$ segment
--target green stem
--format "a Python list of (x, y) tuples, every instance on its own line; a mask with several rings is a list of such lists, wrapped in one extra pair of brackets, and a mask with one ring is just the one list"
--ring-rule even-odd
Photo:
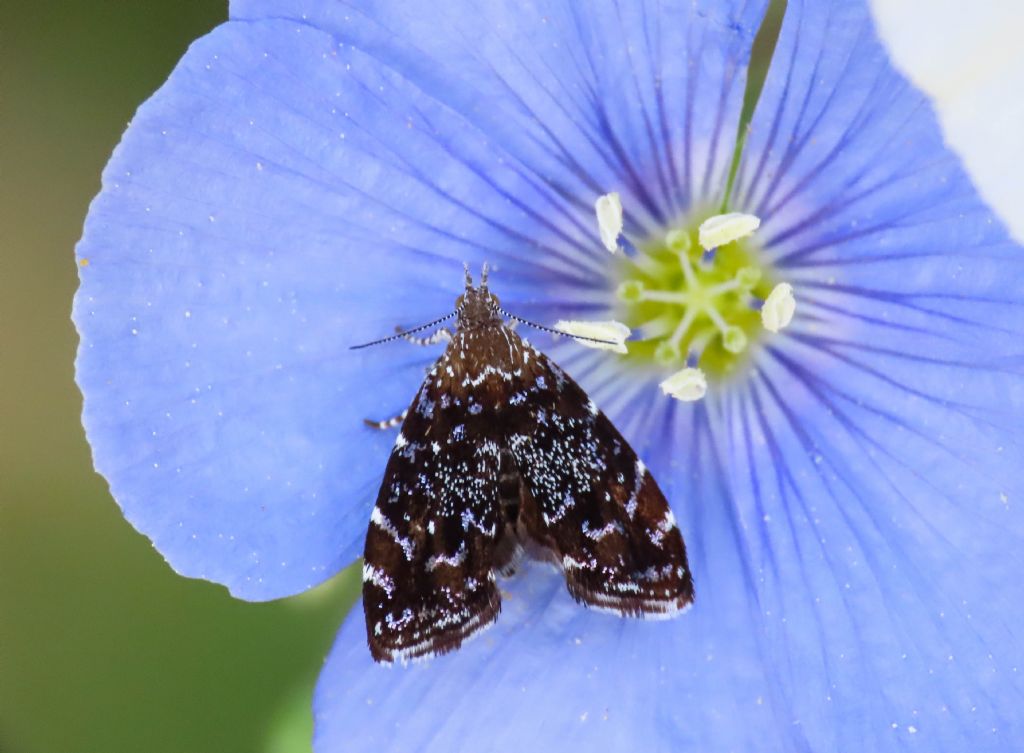
[(729, 203), (742, 154), (749, 131), (749, 126), (756, 108), (775, 49), (779, 33), (788, 3), (787, 0), (771, 0), (753, 43), (749, 62), (743, 103), (737, 129), (735, 144), (720, 212), (724, 214), (728, 211)]

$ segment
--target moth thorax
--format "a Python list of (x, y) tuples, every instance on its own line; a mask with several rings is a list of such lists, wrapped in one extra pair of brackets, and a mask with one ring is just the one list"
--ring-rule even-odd
[(485, 285), (478, 288), (470, 287), (456, 300), (456, 306), (458, 313), (458, 328), (471, 328), (488, 325), (500, 324), (502, 321), (499, 309), (500, 304), (498, 298), (489, 292)]

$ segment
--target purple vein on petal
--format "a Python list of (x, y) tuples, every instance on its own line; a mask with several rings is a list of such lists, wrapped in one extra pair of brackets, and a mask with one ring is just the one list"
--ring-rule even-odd
[[(674, 217), (683, 211), (685, 204), (679, 177), (679, 167), (675, 150), (675, 140), (671, 134), (665, 100), (664, 86), (656, 86), (655, 91), (655, 100), (657, 112), (657, 122), (661, 145), (665, 151), (664, 160), (664, 170), (668, 184), (664, 190), (667, 203), (666, 212), (669, 217)], [(644, 38), (647, 47), (652, 50), (652, 57), (657, 63), (656, 80), (664, 81), (662, 38), (660, 24), (654, 23), (655, 40), (651, 40), (649, 27), (644, 26)]]
[[(785, 419), (787, 427), (803, 448), (806, 457), (818, 452), (825, 463), (832, 469), (840, 483), (857, 499), (857, 488), (847, 477), (844, 467), (835, 463), (827, 452), (819, 452), (821, 449), (804, 428), (801, 422), (770, 379), (764, 377), (760, 382), (769, 397)], [(860, 638), (856, 609), (850, 604), (846, 594), (845, 582), (840, 576), (840, 568), (830, 547), (824, 545), (825, 536), (815, 521), (816, 517), (806, 506), (794, 479), (790, 475), (790, 481), (796, 499), (800, 501), (806, 520), (811, 523), (821, 543), (819, 547), (836, 587), (836, 593), (840, 594), (846, 617), (854, 635)], [(811, 464), (817, 477), (829, 492), (827, 499), (833, 503), (832, 509), (839, 515), (849, 533), (856, 540), (861, 557), (869, 562), (875, 561), (871, 544), (865, 540), (864, 533), (853, 521), (848, 510), (837, 499), (832, 481), (819, 464)], [(871, 687), (884, 688), (871, 661), (860, 664), (870, 676)], [(860, 510), (868, 515), (876, 534), (886, 538), (870, 509), (861, 503)], [(868, 570), (877, 588), (884, 591), (883, 580), (879, 576), (879, 567), (877, 563)], [(893, 619), (894, 615), (890, 606), (883, 601), (883, 606)], [(870, 651), (861, 644), (864, 656), (870, 655)], [(828, 645), (830, 641), (824, 640), (821, 645)], [(772, 432), (765, 424), (765, 430)]]
[[(486, 223), (511, 239), (537, 246), (537, 240), (489, 217), (460, 200), (440, 190), (432, 179), (413, 166), (400, 155), (395, 154), (391, 147), (378, 139), (370, 129), (363, 129), (364, 133), (386, 150), (392, 152), (405, 166), (405, 170), (392, 162), (392, 167), (417, 181), (423, 187), (447, 200), (460, 209)], [(466, 239), (425, 221), (422, 217), (411, 215), (375, 196), (367, 194), (337, 174), (330, 173), (333, 183), (317, 181), (311, 174), (303, 174), (304, 179), (314, 183), (319, 183), (331, 194), (337, 193), (338, 184), (346, 186), (368, 200), (407, 220), (444, 238), (463, 244), (469, 243)], [(557, 247), (548, 246), (544, 248), (547, 256), (564, 259), (568, 265), (568, 269), (575, 271), (578, 275), (568, 276), (565, 270), (548, 269), (554, 275), (575, 279), (578, 278), (580, 259), (591, 263), (590, 271), (594, 276), (600, 273), (599, 267), (593, 263), (594, 256), (577, 246), (580, 253), (574, 255), (571, 263)], [(318, 172), (322, 167), (278, 139), (282, 147), (290, 151), (300, 160), (306, 162)], [(279, 98), (268, 92), (260, 90), (255, 90), (275, 101), (283, 108), (293, 112), (297, 116), (304, 116)], [(492, 253), (512, 259), (517, 259), (521, 256), (511, 251), (502, 252), (495, 249), (477, 246)], [(241, 82), (252, 85), (245, 77), (233, 73)], [(534, 218), (544, 222), (548, 222), (543, 216), (533, 213)], [(325, 125), (319, 125), (325, 133), (330, 129)], [(578, 284), (592, 284), (592, 278), (588, 283), (578, 279)], [(444, 148), (446, 146), (435, 138), (435, 142)], [(544, 262), (533, 262), (545, 268)], [(381, 154), (375, 152), (374, 156), (379, 159)], [(227, 148), (232, 148), (231, 144), (222, 144)], [(563, 238), (564, 242), (572, 239)], [(276, 139), (276, 135), (268, 134)], [(502, 192), (505, 197), (509, 194)]]
[[(778, 167), (755, 206), (754, 214), (765, 217), (765, 209), (789, 172), (794, 166), (804, 147), (810, 142), (817, 130), (818, 124), (827, 111), (829, 106), (842, 89), (842, 81), (848, 74), (850, 70), (849, 62), (853, 55), (857, 45), (853, 45), (847, 54), (846, 63), (835, 86), (830, 89), (824, 103), (801, 134), (801, 125), (808, 114), (814, 88), (809, 85), (793, 126), (793, 137), (787, 143)], [(822, 60), (827, 47), (823, 44), (818, 51), (814, 67), (809, 78), (812, 81), (817, 80)], [(832, 17), (835, 6), (829, 6), (829, 16)], [(799, 47), (798, 41), (793, 51), (794, 57)], [(863, 37), (866, 30), (862, 29), (860, 33)], [(862, 106), (871, 98), (867, 96)]]
[[(766, 198), (773, 190), (790, 166), (796, 155), (792, 152), (791, 142), (787, 141), (782, 155), (775, 170), (767, 184), (762, 186), (760, 180), (763, 173), (763, 167), (769, 151), (766, 147), (762, 153), (762, 160), (749, 185), (746, 195), (746, 205), (760, 207), (764, 205)], [(790, 70), (785, 83), (782, 96), (774, 114), (775, 122), (781, 123), (789, 97), (792, 81), (792, 74), (795, 69), (803, 37), (799, 33), (794, 37), (793, 48), (790, 54)], [(793, 129), (794, 134), (799, 131), (799, 124), (803, 120), (811, 101), (812, 88), (808, 87), (800, 104)], [(814, 65), (809, 76), (810, 80), (817, 80), (825, 50), (822, 46), (818, 51)], [(797, 31), (803, 27), (803, 14), (797, 14)], [(783, 53), (778, 47), (773, 62), (777, 61)], [(760, 198), (755, 198), (754, 193), (759, 188), (763, 189)], [(780, 32), (780, 38), (785, 31)], [(779, 130), (773, 129), (773, 133)]]
[[(853, 118), (849, 120), (846, 127), (833, 147), (796, 181), (787, 193), (770, 205), (767, 204), (782, 184), (777, 180), (773, 183), (772, 190), (765, 195), (756, 213), (762, 216), (769, 216), (778, 212), (795, 197), (807, 190), (818, 176), (838, 158), (846, 153), (852, 137), (863, 133), (863, 124), (868, 118), (877, 114), (869, 107), (882, 107), (877, 101), (876, 89), (869, 87), (859, 110)], [(804, 147), (811, 142), (813, 134), (817, 131), (818, 121), (824, 117), (835, 93), (839, 91), (841, 86), (840, 82), (819, 113), (814, 123), (805, 136), (789, 147), (794, 159), (789, 165), (790, 169)], [(880, 79), (887, 71), (881, 69), (877, 74)], [(909, 123), (911, 118), (907, 117), (901, 127)], [(783, 171), (775, 176), (780, 179)]]
[[(553, 256), (562, 256), (561, 248), (563, 244), (572, 246), (580, 253), (574, 257), (574, 263), (587, 262), (595, 275), (600, 273), (600, 268), (593, 263), (594, 255), (554, 225), (547, 216), (532, 209), (497, 185), (486, 170), (458, 156), (459, 162), (471, 170), (476, 176), (506, 199), (514, 203), (526, 212), (541, 226), (546, 226), (560, 236), (562, 243), (557, 247), (546, 247), (545, 252)], [(534, 239), (494, 221), (465, 202), (445, 193), (438, 188), (435, 181), (413, 165), (404, 157), (394, 151), (392, 145), (379, 139), (374, 128), (362, 128), (363, 133), (378, 144), (384, 152), (389, 152), (405, 166), (404, 172), (414, 178), (422, 185), (470, 214), (475, 216), (518, 241), (536, 243)], [(427, 136), (449, 154), (455, 154), (450, 143), (440, 140), (436, 127), (421, 131), (420, 135)], [(357, 83), (364, 93), (386, 108), (387, 101), (360, 79)], [(553, 203), (550, 197), (545, 197), (553, 207), (580, 227), (579, 219)], [(477, 125), (466, 119), (464, 114), (455, 112), (445, 105), (446, 110), (454, 114), (468, 126), (478, 130)], [(395, 75), (411, 86), (418, 88), (415, 83), (407, 80), (400, 71), (388, 68)], [(517, 171), (521, 177), (530, 179), (531, 184), (536, 187), (537, 183), (526, 173)], [(545, 181), (547, 188), (556, 188), (551, 182)], [(379, 159), (382, 152), (374, 151), (374, 156)], [(427, 93), (426, 96), (434, 101), (444, 105)], [(349, 121), (358, 125), (358, 121), (350, 116)], [(379, 59), (373, 58), (378, 64), (384, 65)], [(331, 130), (324, 124), (324, 132)], [(423, 115), (425, 121), (429, 123), (427, 116)], [(578, 208), (583, 209), (583, 205), (579, 203)], [(333, 176), (340, 181), (341, 176)], [(360, 54), (370, 55), (359, 50)], [(515, 164), (522, 164), (517, 159)]]
[[(853, 409), (861, 409), (890, 423), (896, 428), (907, 431), (946, 454), (952, 463), (961, 464), (978, 474), (985, 472), (978, 464), (902, 420), (894, 414), (871, 405), (865, 401), (840, 390), (775, 350), (772, 355), (790, 374), (807, 388), (838, 423), (847, 435), (860, 449), (862, 459), (873, 467), (876, 477), (882, 480), (892, 494), (896, 495), (915, 516), (918, 523), (928, 529), (935, 538), (964, 557), (964, 553), (901, 488), (866, 445), (872, 447), (932, 491), (935, 497), (945, 500), (951, 508), (956, 506), (956, 500), (949, 493), (868, 433), (852, 416), (825, 393), (833, 393)], [(984, 524), (991, 535), (998, 535), (1002, 529), (1002, 523), (976, 510), (973, 517)], [(894, 553), (900, 550), (899, 541), (889, 541)], [(1006, 554), (1014, 559), (1020, 558), (1017, 552)]]
[[(908, 324), (876, 316), (872, 316), (863, 312), (829, 303), (816, 297), (802, 296), (800, 302), (801, 308), (809, 314), (813, 314), (816, 322), (822, 324), (835, 325), (840, 317), (896, 331), (928, 336), (951, 343), (959, 342), (944, 330), (938, 332), (933, 328)], [(816, 313), (815, 309), (822, 309)]]
[(1013, 306), (1024, 306), (1024, 301), (1009, 299), (995, 299), (974, 295), (924, 292), (904, 293), (897, 291), (888, 291), (854, 285), (806, 280), (801, 283), (802, 289), (845, 294), (855, 297), (878, 300), (905, 308), (921, 314), (981, 329), (1011, 334), (1016, 334), (1015, 330), (996, 326), (987, 321), (979, 321), (956, 315), (944, 310), (915, 305), (912, 301), (916, 299), (929, 299), (973, 303), (983, 303)]
[[(931, 522), (901, 490), (896, 483), (865, 448), (862, 441), (869, 441), (892, 459), (897, 460), (885, 448), (873, 441), (834, 403), (807, 379), (812, 376), (808, 370), (790, 370), (791, 375), (806, 387), (822, 405), (827, 415), (837, 419), (847, 435), (860, 447), (862, 458), (872, 465), (886, 484), (918, 517), (936, 537), (949, 547), (958, 550), (943, 532), (933, 526)], [(844, 464), (835, 462), (829, 453), (823, 452), (822, 457), (850, 493), (851, 497), (859, 502), (859, 508), (871, 522), (875, 532), (886, 544), (893, 555), (898, 556), (904, 549), (903, 542), (887, 532), (888, 528), (882, 524), (873, 507), (865, 503), (857, 493), (856, 485), (850, 480)], [(911, 577), (917, 584), (909, 591), (920, 605), (923, 613), (927, 614), (937, 634), (946, 635), (939, 617), (929, 605), (941, 602), (941, 593), (910, 560), (904, 557), (902, 575)], [(841, 505), (837, 505), (850, 531), (859, 540), (862, 557), (873, 564), (869, 571), (879, 589), (884, 591), (888, 580), (880, 575), (885, 568), (876, 553), (876, 547), (865, 541), (859, 528), (855, 526)], [(798, 420), (782, 402), (782, 397), (769, 385), (777, 404), (807, 452), (816, 450), (817, 446), (803, 430), (798, 428)], [(888, 601), (883, 598), (883, 603), (894, 625), (902, 627)], [(832, 486), (828, 478), (819, 468), (818, 475), (827, 486)], [(916, 642), (917, 635), (904, 634), (908, 644)], [(941, 491), (939, 495), (954, 504), (953, 499)], [(985, 643), (976, 630), (972, 630), (981, 645)], [(994, 531), (998, 530), (998, 523), (987, 521)]]
[[(898, 167), (871, 185), (855, 192), (848, 191), (855, 186), (862, 176), (843, 184), (843, 191), (835, 197), (817, 205), (806, 215), (796, 219), (787, 227), (775, 231), (764, 239), (765, 248), (777, 248), (787, 241), (819, 226), (823, 220), (837, 217), (863, 201), (876, 198), (878, 193), (903, 181), (910, 182), (938, 166), (947, 163), (947, 159), (943, 158), (926, 164), (916, 166), (910, 170)], [(899, 224), (900, 220), (917, 215), (925, 208), (933, 212), (938, 208), (933, 197), (927, 197), (927, 200), (901, 207), (900, 213), (894, 217), (889, 217), (872, 225), (826, 237), (813, 237), (805, 245), (786, 251), (785, 255), (776, 257), (775, 262), (781, 266), (795, 266), (794, 261), (810, 254), (850, 240), (860, 239), (875, 233), (905, 226)], [(935, 221), (941, 221), (949, 218), (940, 216)], [(949, 197), (948, 201), (953, 202), (958, 197)], [(913, 226), (925, 223), (917, 222)]]
[[(741, 164), (736, 186), (736, 206), (750, 206), (754, 203), (753, 192), (759, 188), (769, 157), (772, 153), (781, 130), (781, 122), (789, 100), (797, 57), (795, 50), (789, 57), (788, 65), (778, 104), (773, 114), (766, 141), (751, 175), (747, 179), (746, 174), (748, 160), (744, 159)], [(799, 45), (801, 38), (801, 30), (804, 20), (802, 14), (798, 14), (796, 22), (795, 44)], [(776, 50), (775, 60), (779, 59), (779, 51)]]
[(982, 407), (944, 397), (938, 397), (907, 384), (856, 358), (849, 354), (838, 351), (833, 344), (904, 359), (913, 362), (960, 368), (967, 370), (978, 370), (977, 365), (960, 363), (927, 357), (913, 355), (895, 350), (881, 349), (856, 342), (832, 341), (819, 336), (811, 336), (794, 333), (792, 338), (810, 348), (819, 352), (825, 352), (837, 360), (892, 387), (921, 399), (939, 408), (948, 409), (965, 418), (983, 422), (996, 429), (1003, 431), (1013, 427), (1004, 427), (993, 424), (977, 413)]

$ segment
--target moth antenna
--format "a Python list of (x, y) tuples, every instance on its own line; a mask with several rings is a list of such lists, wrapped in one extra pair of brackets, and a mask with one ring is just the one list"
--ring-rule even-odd
[(465, 286), (467, 290), (473, 287), (472, 281), (472, 277), (470, 271), (468, 263), (464, 262)]
[(558, 335), (570, 337), (574, 339), (612, 345), (619, 345), (617, 342), (577, 335), (538, 324), (514, 315), (503, 309), (499, 308), (498, 311), (504, 316), (520, 323), (548, 333)]
[(371, 346), (385, 343), (402, 338), (409, 334), (417, 332), (437, 325), (455, 316), (457, 312), (453, 311), (445, 316), (428, 323), (406, 330), (402, 330), (397, 334), (354, 346), (349, 347), (350, 350), (362, 349)]

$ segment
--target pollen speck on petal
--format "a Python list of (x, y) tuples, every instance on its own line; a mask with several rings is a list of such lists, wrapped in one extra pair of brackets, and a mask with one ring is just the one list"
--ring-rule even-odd
[(589, 339), (576, 339), (579, 343), (588, 347), (610, 350), (617, 353), (624, 354), (628, 352), (624, 343), (631, 333), (630, 328), (620, 322), (614, 320), (589, 322), (561, 320), (556, 323), (555, 328), (561, 332), (579, 338), (591, 338)]
[(609, 252), (614, 253), (619, 249), (618, 239), (622, 232), (623, 226), (623, 211), (620, 196), (616, 191), (600, 196), (595, 203), (595, 208), (601, 239), (603, 244)]
[(761, 317), (764, 328), (771, 332), (775, 333), (786, 327), (791, 322), (795, 312), (796, 302), (792, 286), (787, 283), (779, 283), (772, 290), (761, 309)]
[(710, 250), (747, 236), (754, 232), (760, 225), (760, 218), (752, 214), (738, 213), (729, 213), (710, 217), (699, 226), (699, 243), (706, 250)]
[(689, 402), (700, 400), (705, 396), (707, 389), (707, 381), (704, 372), (698, 368), (687, 367), (674, 374), (661, 382), (659, 386), (665, 394), (682, 401)]

